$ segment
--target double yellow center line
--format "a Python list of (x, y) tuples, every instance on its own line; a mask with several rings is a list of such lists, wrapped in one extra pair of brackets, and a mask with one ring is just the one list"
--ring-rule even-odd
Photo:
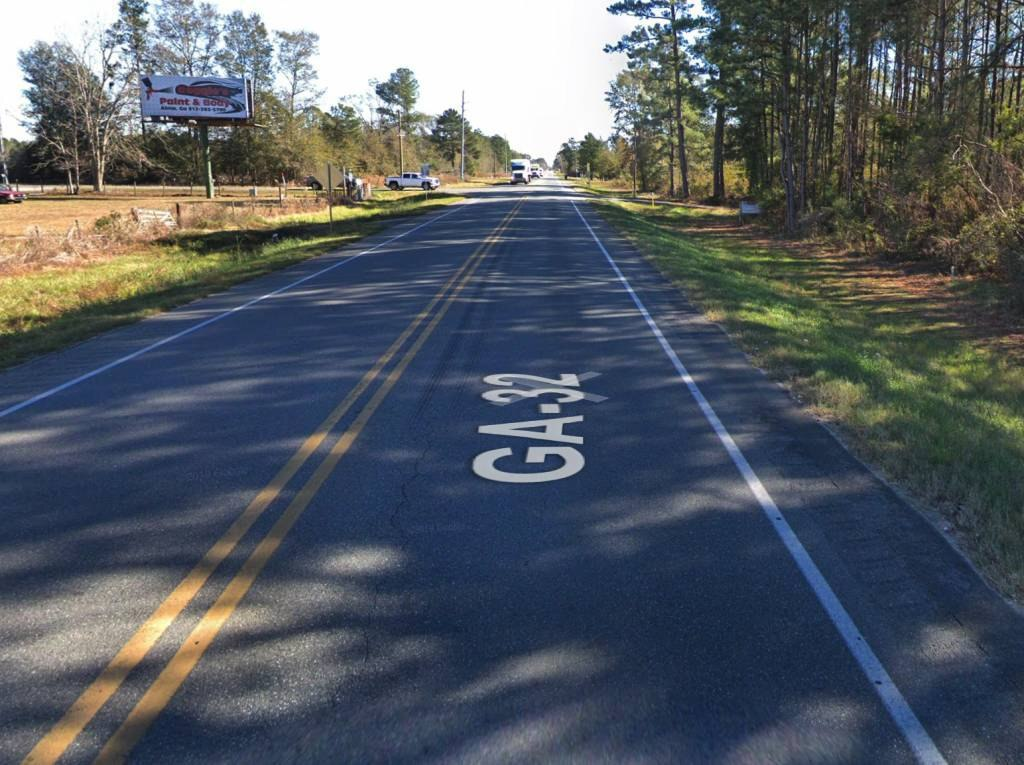
[(387, 376), (255, 549), (98, 755), (96, 763), (122, 762), (181, 686), (304, 511), (439, 324), (490, 250), (499, 240), (526, 199), (522, 199), (513, 208), (384, 353), (339, 404), (306, 440), (228, 529), (125, 644), (94, 681), (80, 695), (63, 716), (26, 756), (22, 765), (56, 762), (139, 664), (222, 563), (300, 469), (422, 325), (427, 323)]

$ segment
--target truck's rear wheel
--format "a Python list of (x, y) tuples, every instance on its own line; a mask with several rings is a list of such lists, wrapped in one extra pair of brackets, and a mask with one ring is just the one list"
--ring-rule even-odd
[(423, 182), (422, 185), (422, 189), (425, 191), (429, 191), (431, 187), (429, 182)]
[(398, 191), (400, 187), (399, 186), (398, 182), (394, 181), (393, 181), (389, 183), (389, 188), (393, 191)]

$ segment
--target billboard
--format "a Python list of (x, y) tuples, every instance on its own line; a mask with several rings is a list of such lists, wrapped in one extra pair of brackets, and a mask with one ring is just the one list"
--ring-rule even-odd
[(243, 122), (252, 120), (252, 106), (250, 89), (247, 80), (236, 78), (166, 76), (151, 75), (140, 78), (140, 92), (142, 116), (157, 121), (212, 121)]

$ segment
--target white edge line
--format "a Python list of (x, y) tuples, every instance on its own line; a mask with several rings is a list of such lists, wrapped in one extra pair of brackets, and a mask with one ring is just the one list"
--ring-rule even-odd
[(373, 247), (343, 259), (293, 282), (234, 307), (230, 309), (101, 366), (4, 409), (0, 411), (0, 418), (13, 414), (147, 353), (197, 331), (267, 299), (287, 291), (305, 282), (320, 276), (391, 243), (456, 212), (467, 205), (458, 203), (454, 208), (434, 217), (416, 226), (379, 243)]
[(943, 765), (947, 762), (848, 613), (727, 430), (619, 267), (598, 237), (574, 201), (570, 200), (578, 215), (632, 300), (728, 453), (730, 457), (860, 667), (909, 745), (918, 761), (927, 765)]

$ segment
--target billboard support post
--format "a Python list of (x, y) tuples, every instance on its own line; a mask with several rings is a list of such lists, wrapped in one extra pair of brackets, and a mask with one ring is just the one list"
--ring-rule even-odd
[(205, 181), (206, 199), (213, 199), (215, 194), (209, 138), (208, 127), (207, 123), (199, 123), (199, 135), (202, 153), (202, 162)]
[(255, 127), (253, 116), (254, 96), (251, 81), (243, 78), (198, 77), (149, 75), (140, 77), (140, 99), (142, 117), (156, 123), (171, 123), (196, 127), (201, 148), (201, 161), (207, 199), (214, 199), (215, 193), (208, 131), (210, 126)]
[(332, 167), (331, 163), (327, 163), (327, 197), (329, 216), (329, 228), (333, 231), (333, 192)]
[(400, 156), (400, 174), (404, 174), (404, 146), (403, 139), (404, 137), (402, 129), (402, 113), (399, 109), (398, 118), (398, 132)]

